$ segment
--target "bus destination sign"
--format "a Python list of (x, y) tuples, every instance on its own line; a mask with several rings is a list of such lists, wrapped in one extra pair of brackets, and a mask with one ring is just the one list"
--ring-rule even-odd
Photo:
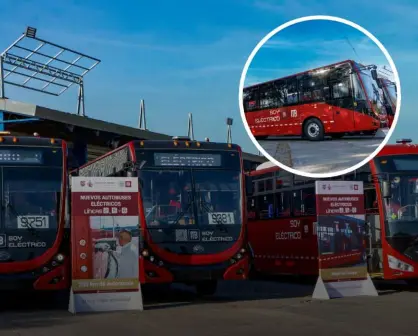
[(195, 153), (154, 153), (154, 162), (155, 166), (180, 167), (217, 167), (221, 166), (221, 154)]
[(16, 149), (18, 150), (0, 150), (0, 164), (42, 164), (42, 151), (34, 151), (22, 150)]

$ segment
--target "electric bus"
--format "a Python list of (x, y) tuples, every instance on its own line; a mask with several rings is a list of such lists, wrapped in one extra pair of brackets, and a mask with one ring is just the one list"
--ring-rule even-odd
[(0, 199), (2, 207), (0, 225), (0, 290), (66, 290), (69, 286), (69, 239), (68, 216), (66, 216), (67, 202), (67, 147), (64, 141), (56, 139), (7, 135), (8, 131), (0, 135)]
[[(332, 263), (343, 264), (355, 264), (367, 260), (368, 270), (373, 279), (398, 279), (414, 282), (418, 276), (418, 146), (407, 139), (392, 145), (386, 145), (378, 155), (366, 165), (351, 174), (344, 175), (339, 179), (353, 181), (363, 181), (366, 218), (366, 232), (364, 241), (359, 240), (359, 235), (353, 235), (353, 242), (358, 246), (347, 251), (337, 251), (330, 249), (328, 256), (329, 267), (334, 267)], [(293, 175), (269, 163), (264, 163), (255, 171), (249, 173), (247, 177), (252, 186), (247, 197), (248, 219), (247, 229), (250, 248), (253, 252), (252, 266), (256, 272), (275, 275), (299, 275), (314, 276), (318, 275), (318, 250), (315, 181), (309, 178)], [(356, 233), (356, 226), (350, 225), (350, 231)]]
[(245, 191), (242, 155), (240, 147), (233, 144), (191, 141), (186, 137), (176, 137), (169, 141), (132, 141), (74, 171), (73, 175), (86, 177), (99, 176), (137, 176), (139, 180), (139, 195), (140, 249), (139, 266), (141, 283), (166, 283), (179, 282), (195, 286), (199, 294), (210, 295), (216, 291), (218, 280), (243, 280), (247, 278), (249, 267), (249, 259), (247, 251), (245, 225)]
[(247, 123), (256, 139), (261, 140), (273, 136), (300, 136), (312, 141), (321, 141), (326, 135), (338, 139), (347, 134), (354, 134), (373, 135), (380, 127), (383, 110), (382, 98), (378, 88), (376, 66), (372, 65), (365, 66), (351, 60), (337, 63), (278, 79), (247, 87), (243, 91), (243, 106)]

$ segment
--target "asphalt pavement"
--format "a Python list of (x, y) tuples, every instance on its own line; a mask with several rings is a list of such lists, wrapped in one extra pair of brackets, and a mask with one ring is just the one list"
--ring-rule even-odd
[(280, 162), (295, 169), (309, 173), (327, 173), (340, 171), (352, 167), (368, 157), (382, 143), (383, 139), (370, 136), (364, 136), (362, 137), (347, 137), (337, 140), (328, 138), (323, 141), (317, 142), (309, 141), (298, 138), (270, 138), (266, 140), (259, 141), (259, 144), (272, 156)]
[(63, 306), (47, 306), (42, 298), (28, 303), (2, 300), (1, 305), (3, 310), (0, 316), (0, 335), (62, 336), (87, 334), (92, 336), (153, 335), (185, 336), (190, 335), (209, 336), (228, 335), (255, 335), (259, 334), (302, 335), (314, 334), (339, 336), (352, 335), (382, 336), (415, 335), (418, 325), (416, 314), (418, 310), (418, 293), (408, 290), (399, 292), (399, 289), (383, 289), (379, 297), (363, 297), (316, 301), (311, 301), (312, 286), (306, 285), (286, 284), (268, 281), (255, 281), (251, 282), (234, 282), (222, 283), (217, 294), (212, 298), (200, 299), (192, 292), (180, 286), (172, 289), (154, 287), (151, 293), (144, 292), (145, 311), (141, 312), (123, 312), (70, 315)]

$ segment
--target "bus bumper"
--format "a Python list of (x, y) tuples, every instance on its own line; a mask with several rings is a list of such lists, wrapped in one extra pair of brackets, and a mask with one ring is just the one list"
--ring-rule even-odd
[(57, 291), (69, 289), (70, 284), (68, 264), (65, 263), (58, 266), (47, 272), (43, 273), (39, 270), (21, 273), (0, 274), (0, 291), (13, 291), (17, 290), (22, 291), (28, 290), (29, 291), (33, 290), (40, 291)]
[(69, 264), (65, 263), (59, 266), (44, 274), (38, 277), (34, 284), (34, 290), (64, 290), (69, 289), (70, 285)]
[(145, 275), (144, 283), (170, 283), (174, 282), (187, 283), (193, 283), (201, 281), (214, 280), (244, 280), (248, 278), (249, 266), (249, 256), (245, 256), (231, 265), (230, 261), (218, 264), (200, 266), (178, 265), (167, 265), (159, 266), (147, 260), (143, 260)]

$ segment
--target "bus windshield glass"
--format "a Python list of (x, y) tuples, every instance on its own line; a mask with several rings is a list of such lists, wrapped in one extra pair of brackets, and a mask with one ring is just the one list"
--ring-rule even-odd
[(143, 206), (148, 227), (163, 227), (180, 225), (201, 226), (213, 224), (242, 224), (241, 216), (240, 179), (240, 171), (218, 170), (169, 169), (171, 170), (139, 170), (139, 176)]
[(241, 197), (240, 172), (232, 171), (212, 170), (214, 171), (196, 171), (193, 173), (194, 177), (199, 225), (215, 225), (219, 224), (238, 225), (242, 225), (241, 212)]
[(385, 215), (388, 225), (388, 230), (387, 235), (392, 237), (413, 236), (418, 236), (418, 155), (399, 155), (397, 156), (380, 157), (375, 159), (379, 172), (384, 173), (390, 184), (391, 198), (384, 200)]
[(397, 97), (396, 86), (395, 84), (389, 81), (385, 80), (386, 81), (383, 81), (384, 88), (388, 97), (388, 102), (396, 106), (397, 101)]
[(3, 220), (3, 229), (14, 229), (22, 230), (26, 229), (47, 230), (57, 230), (59, 219), (59, 211), (62, 182), (62, 168), (25, 166), (15, 167), (7, 167), (1, 167), (2, 178)]
[(377, 82), (373, 78), (370, 70), (358, 65), (357, 66), (357, 72), (362, 82), (369, 104), (373, 109), (374, 113), (380, 115), (383, 111), (383, 98), (378, 88)]

